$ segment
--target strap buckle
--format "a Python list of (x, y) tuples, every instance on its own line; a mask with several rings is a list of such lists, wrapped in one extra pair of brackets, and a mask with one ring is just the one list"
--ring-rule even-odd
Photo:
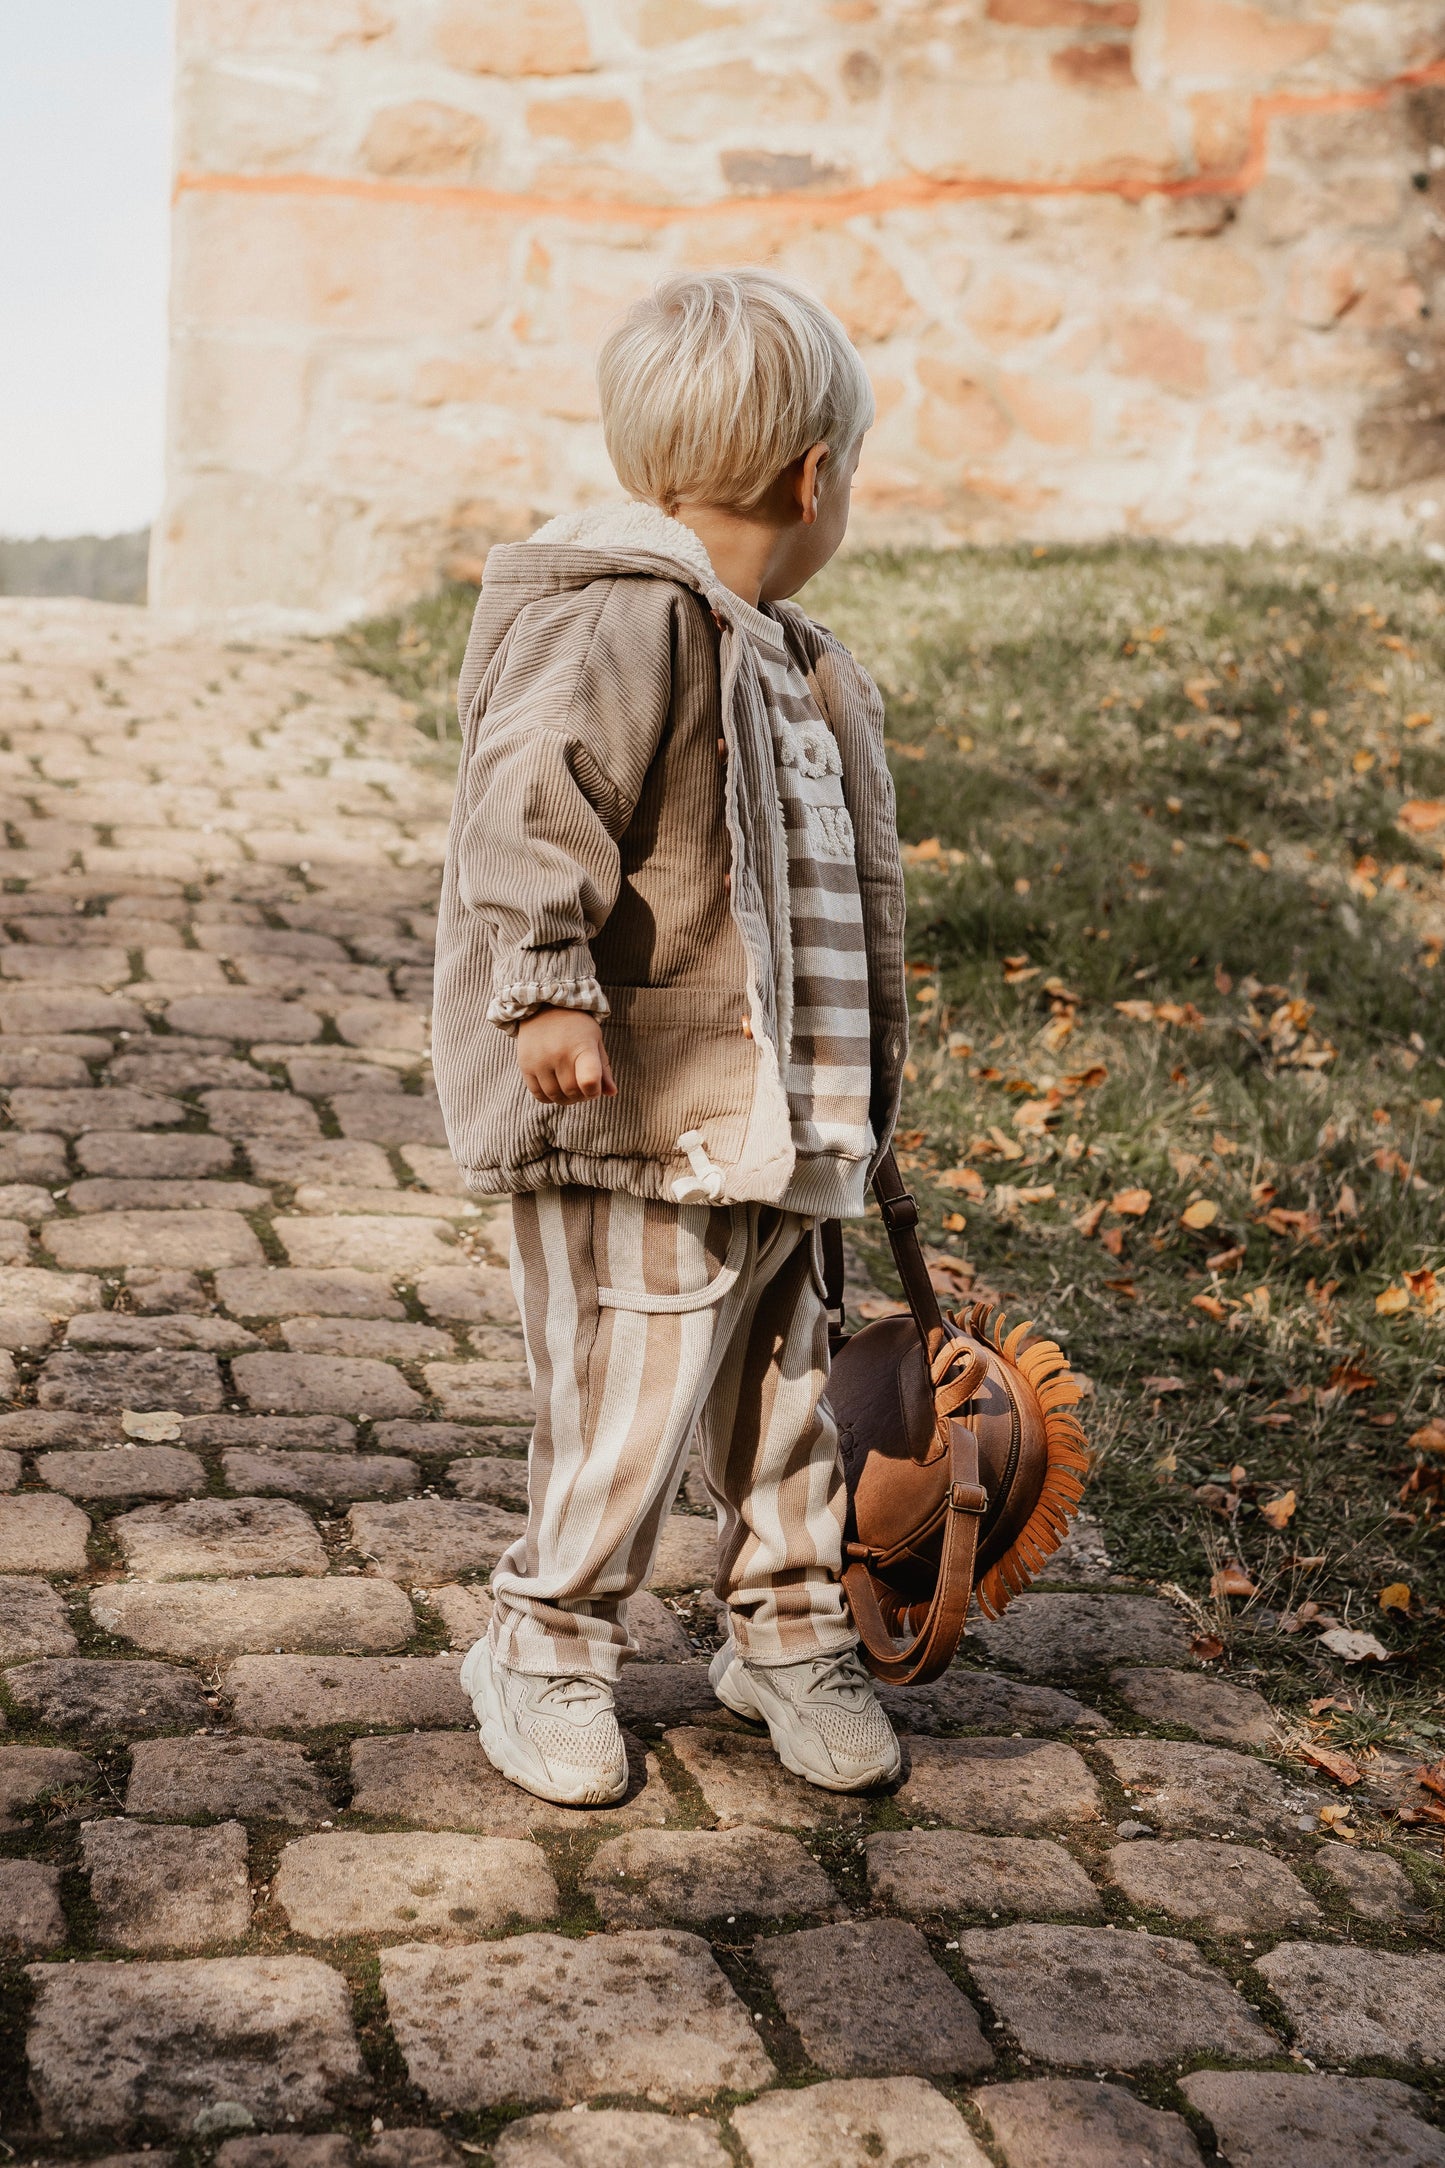
[(966, 1512), (981, 1516), (988, 1510), (988, 1494), (982, 1485), (955, 1482), (950, 1487), (948, 1502), (951, 1510)]

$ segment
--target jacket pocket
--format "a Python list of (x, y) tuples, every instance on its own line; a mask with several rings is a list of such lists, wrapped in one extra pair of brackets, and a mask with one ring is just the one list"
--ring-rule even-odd
[(755, 1090), (756, 1053), (743, 1031), (747, 997), (735, 989), (628, 986), (604, 985), (611, 1012), (601, 1025), (617, 1088), (617, 1096), (549, 1110), (553, 1144), (558, 1151), (582, 1159), (641, 1159), (686, 1171), (687, 1161), (677, 1141), (684, 1133), (701, 1132), (710, 1159), (726, 1167), (740, 1153)]

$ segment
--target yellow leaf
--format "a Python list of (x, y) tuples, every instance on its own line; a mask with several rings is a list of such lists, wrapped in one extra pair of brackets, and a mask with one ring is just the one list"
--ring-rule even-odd
[(1211, 1582), (1211, 1594), (1216, 1597), (1227, 1597), (1231, 1596), (1248, 1597), (1256, 1594), (1256, 1585), (1246, 1571), (1238, 1564), (1229, 1563), (1214, 1573)]
[(1112, 1200), (1110, 1209), (1118, 1215), (1141, 1218), (1147, 1214), (1152, 1203), (1152, 1193), (1145, 1187), (1120, 1191)]
[(1411, 731), (1421, 729), (1429, 726), (1434, 719), (1430, 711), (1413, 711), (1404, 717), (1404, 727)]
[(1186, 1207), (1181, 1216), (1182, 1224), (1191, 1229), (1204, 1229), (1214, 1224), (1218, 1217), (1219, 1207), (1215, 1201), (1207, 1199), (1198, 1199)]
[(1227, 1314), (1225, 1304), (1216, 1297), (1200, 1294), (1191, 1298), (1190, 1305), (1199, 1309), (1216, 1321), (1222, 1321)]
[(1296, 1511), (1298, 1502), (1296, 1492), (1292, 1489), (1281, 1496), (1261, 1504), (1259, 1508), (1260, 1515), (1276, 1530), (1282, 1530)]
[(1380, 1293), (1375, 1300), (1375, 1309), (1379, 1315), (1394, 1315), (1408, 1310), (1410, 1298), (1407, 1289), (1401, 1286), (1392, 1285)]
[(1368, 773), (1373, 767), (1375, 757), (1373, 753), (1363, 748), (1356, 751), (1352, 757), (1351, 766), (1353, 771), (1358, 774)]
[(976, 1201), (982, 1202), (986, 1195), (986, 1187), (982, 1178), (973, 1167), (962, 1165), (944, 1171), (937, 1178), (938, 1186), (945, 1189), (963, 1192)]
[(966, 1217), (962, 1213), (955, 1211), (944, 1216), (942, 1223), (947, 1231), (955, 1233), (963, 1231), (967, 1224)]
[(1408, 1615), (1411, 1599), (1410, 1585), (1403, 1582), (1394, 1582), (1385, 1587), (1381, 1592), (1378, 1600), (1381, 1608), (1388, 1611), (1396, 1611)]

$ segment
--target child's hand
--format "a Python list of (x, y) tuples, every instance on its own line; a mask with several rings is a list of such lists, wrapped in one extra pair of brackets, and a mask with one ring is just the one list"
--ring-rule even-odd
[(611, 1072), (599, 1023), (589, 1012), (551, 1007), (539, 1010), (519, 1025), (515, 1035), (516, 1056), (528, 1091), (538, 1100), (555, 1106), (615, 1095), (617, 1088)]

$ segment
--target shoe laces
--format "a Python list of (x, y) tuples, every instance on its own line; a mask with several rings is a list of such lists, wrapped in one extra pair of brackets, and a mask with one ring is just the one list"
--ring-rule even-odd
[(542, 1681), (533, 1696), (533, 1706), (539, 1712), (562, 1712), (570, 1722), (587, 1722), (604, 1708), (612, 1708), (611, 1696), (600, 1682), (586, 1675), (564, 1674), (551, 1676)]
[(810, 1660), (809, 1676), (805, 1690), (807, 1695), (833, 1695), (856, 1707), (873, 1697), (870, 1682), (853, 1647), (848, 1647), (829, 1655), (820, 1655)]

